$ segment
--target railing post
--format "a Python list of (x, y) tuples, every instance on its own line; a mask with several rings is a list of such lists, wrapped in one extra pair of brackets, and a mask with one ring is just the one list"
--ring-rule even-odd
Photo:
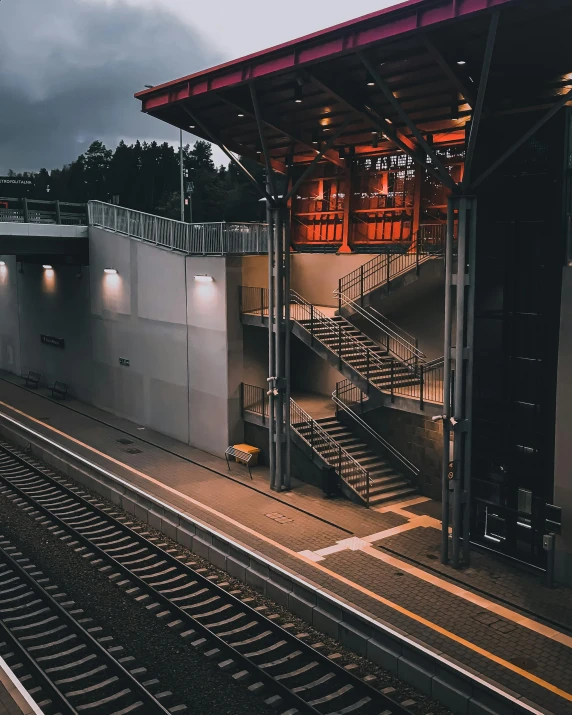
[(339, 322), (338, 327), (338, 345), (339, 365), (341, 369), (342, 363), (342, 346), (341, 325)]
[(416, 274), (419, 275), (420, 254), (420, 240), (419, 233), (418, 233), (416, 245)]
[(342, 304), (342, 281), (341, 277), (338, 281), (338, 312), (341, 312)]
[(313, 451), (314, 447), (314, 421), (310, 419), (310, 445)]
[(360, 298), (361, 306), (363, 309), (364, 303), (364, 269), (363, 264), (360, 268)]
[(260, 314), (262, 320), (264, 316), (264, 288), (260, 288)]
[(367, 387), (368, 393), (369, 395), (370, 381), (370, 352), (369, 348), (366, 348), (366, 371)]
[(386, 279), (387, 293), (391, 292), (390, 291), (390, 257), (390, 253), (386, 254)]
[(157, 244), (157, 232), (158, 234), (157, 227), (157, 216), (154, 216), (153, 221), (153, 239), (155, 244)]
[(391, 393), (391, 401), (393, 404), (394, 400), (394, 364), (395, 362), (393, 358), (391, 360), (390, 387)]
[(312, 340), (312, 344), (313, 344), (314, 330), (314, 306), (315, 305), (311, 304), (310, 309), (310, 331)]
[(172, 220), (170, 223), (170, 247), (172, 251), (174, 247), (174, 223)]
[(423, 363), (422, 365), (421, 363), (419, 371), (420, 381), (420, 409), (423, 410), (424, 408), (424, 380), (425, 376)]
[(29, 216), (27, 198), (24, 197), (22, 200), (23, 218), (24, 222), (27, 223), (29, 222)]
[(118, 207), (114, 206), (114, 231), (117, 232), (117, 208)]
[(56, 219), (56, 223), (60, 226), (62, 222), (61, 219), (61, 210), (60, 201), (56, 199), (55, 203)]
[(341, 445), (338, 445), (338, 473), (341, 478), (342, 475), (342, 458)]

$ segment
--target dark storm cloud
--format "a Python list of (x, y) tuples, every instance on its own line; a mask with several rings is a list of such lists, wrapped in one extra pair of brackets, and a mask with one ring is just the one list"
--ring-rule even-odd
[(132, 96), (146, 84), (157, 84), (192, 72), (215, 63), (218, 58), (202, 41), (199, 34), (178, 18), (163, 11), (130, 6), (120, 2), (93, 2), (89, 0), (4, 0), (0, 5), (0, 175), (9, 170), (33, 170), (41, 167), (54, 168), (70, 161), (86, 149), (91, 141), (99, 137), (112, 147), (121, 139), (145, 138), (174, 139), (177, 131), (140, 113), (140, 102)]

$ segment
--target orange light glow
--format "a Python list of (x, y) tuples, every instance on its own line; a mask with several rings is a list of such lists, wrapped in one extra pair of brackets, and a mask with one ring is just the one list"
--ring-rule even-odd
[(52, 267), (44, 267), (42, 278), (42, 288), (45, 293), (52, 294), (56, 292), (57, 286), (56, 274)]

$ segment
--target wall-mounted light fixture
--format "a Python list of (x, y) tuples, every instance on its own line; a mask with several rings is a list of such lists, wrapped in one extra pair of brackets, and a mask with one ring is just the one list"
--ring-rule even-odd
[(214, 281), (214, 279), (212, 276), (205, 274), (198, 274), (200, 275), (195, 275), (194, 278), (195, 281), (205, 283)]
[(103, 272), (107, 275), (115, 275), (117, 274), (117, 270), (114, 268), (105, 268)]
[(51, 270), (53, 269), (52, 265), (46, 264), (45, 264), (42, 266), (44, 270)]

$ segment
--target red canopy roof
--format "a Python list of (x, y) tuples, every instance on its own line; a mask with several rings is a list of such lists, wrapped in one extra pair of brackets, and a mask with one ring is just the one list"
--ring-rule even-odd
[[(370, 76), (359, 53), (369, 62), (421, 131), (436, 142), (459, 141), (463, 136), (477, 89), (491, 12), (498, 9), (501, 18), (487, 95), (487, 111), (516, 112), (549, 105), (571, 84), (572, 60), (569, 51), (569, 29), (572, 25), (572, 3), (565, 0), (411, 0), (403, 3), (289, 42), (138, 93), (143, 111), (205, 139), (216, 139), (233, 151), (256, 158), (262, 147), (256, 123), (251, 87), (256, 92), (271, 156), (280, 164), (290, 159), (306, 161), (316, 154), (316, 147), (344, 127), (333, 148), (352, 147), (356, 152), (395, 146), (385, 137), (395, 135), (414, 144), (410, 129)], [(336, 151), (330, 150), (326, 158), (336, 162)]]

